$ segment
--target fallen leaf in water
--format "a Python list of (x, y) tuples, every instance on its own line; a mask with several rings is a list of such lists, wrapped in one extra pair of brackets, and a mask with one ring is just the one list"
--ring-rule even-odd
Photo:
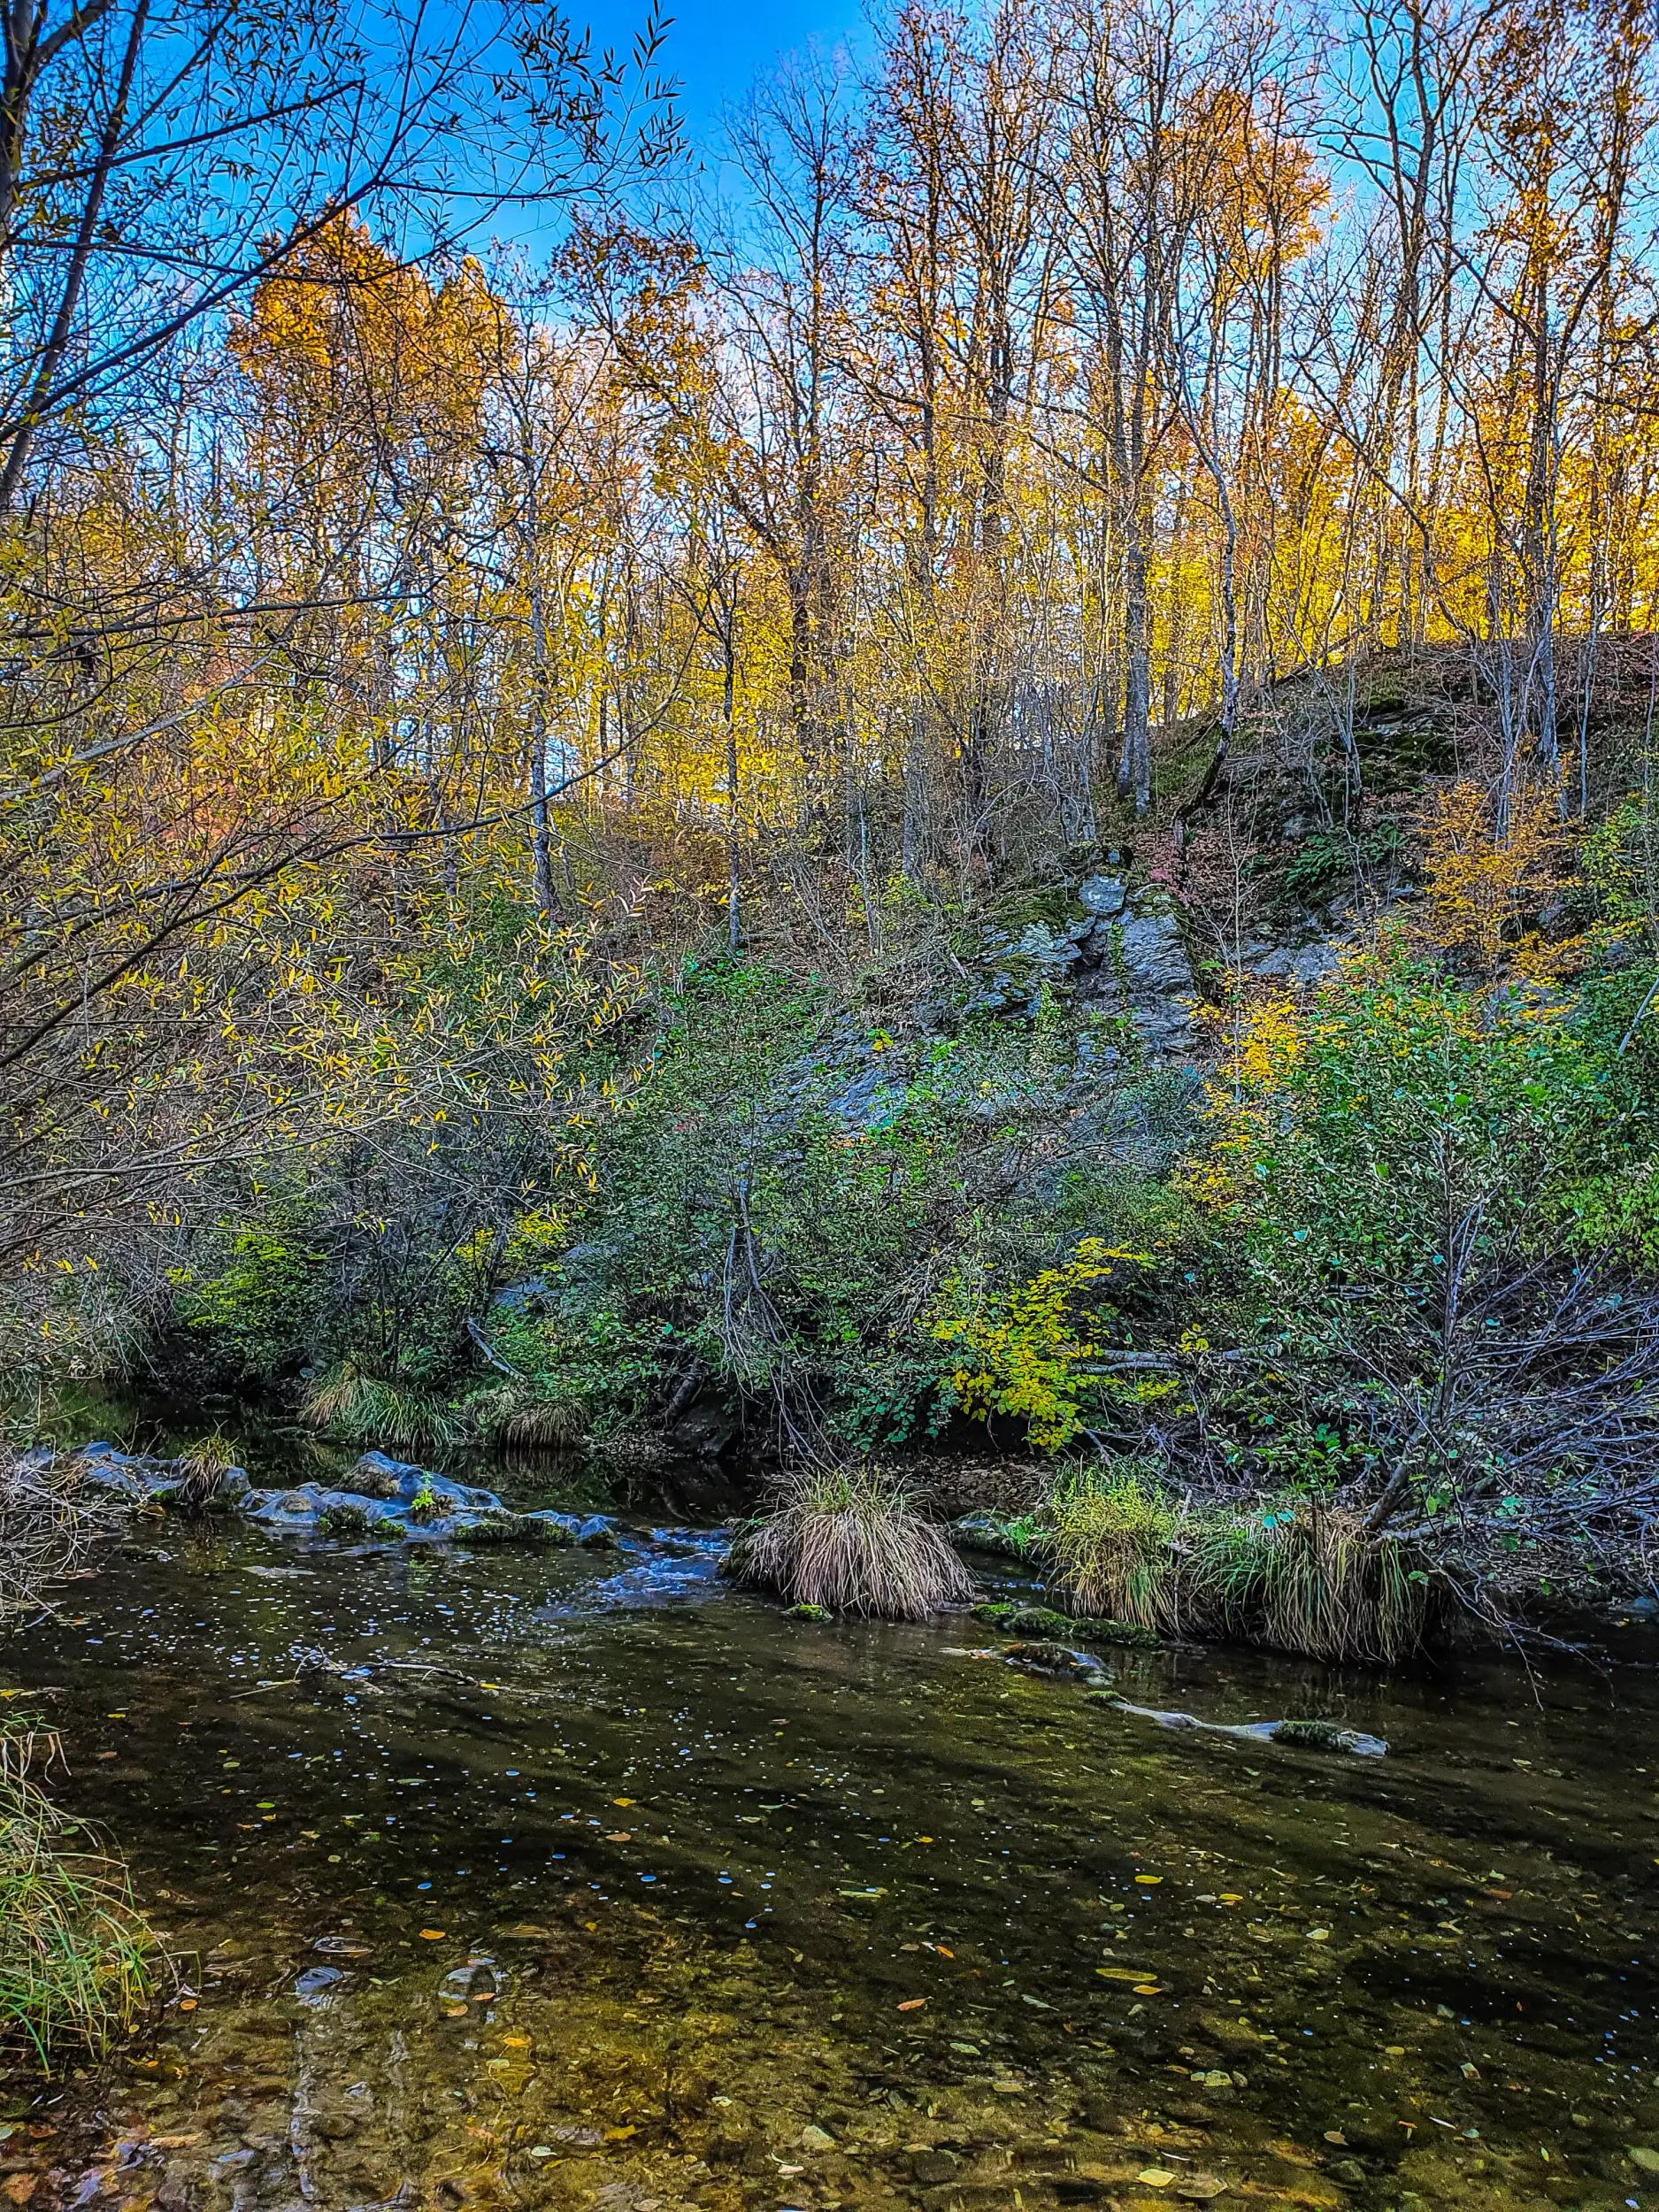
[(1162, 1985), (1148, 1983), (1138, 1983), (1133, 1985), (1136, 1995), (1148, 1996), (1164, 1993)]
[(1178, 2177), (1171, 2171), (1156, 2167), (1148, 2167), (1139, 2173), (1136, 2177), (1139, 2183), (1156, 2188), (1165, 2188), (1173, 2184)]
[(604, 1835), (603, 1839), (612, 1843), (625, 1843), (632, 1840), (630, 1832), (611, 1832)]
[(897, 2008), (900, 2011), (906, 2012), (925, 2007), (928, 2001), (925, 1996), (901, 2001)]
[(12, 2204), (20, 2205), (28, 2203), (37, 2186), (39, 2177), (32, 2174), (12, 2174), (0, 2188), (0, 2192)]
[(178, 2009), (182, 2012), (190, 2012), (196, 2008), (198, 2000), (193, 1997), (186, 1997), (179, 2000)]
[(1137, 1885), (1149, 1886), (1160, 1885), (1164, 1878), (1156, 1875), (1140, 1874), (1134, 1878)]
[(1183, 2182), (1176, 2191), (1176, 2195), (1188, 2201), (1206, 2202), (1225, 2192), (1228, 2185), (1217, 2177), (1207, 2174), (1198, 2174)]
[(426, 1928), (419, 1931), (420, 1939), (434, 1941), (442, 1939), (446, 1932), (441, 1929)]
[(552, 1932), (544, 1925), (526, 1922), (518, 1922), (506, 1926), (499, 1932), (505, 1937), (520, 1939), (549, 1939)]
[(942, 1944), (934, 1944), (933, 1947), (938, 1955), (949, 1959), (954, 1959), (956, 1955), (952, 1949)]
[(626, 1808), (634, 1806), (638, 1801), (627, 1797), (616, 1797), (611, 1801), (614, 1805)]
[(1340, 2130), (1333, 2129), (1324, 2131), (1324, 2140), (1340, 2147), (1347, 2147), (1348, 2139)]
[(502, 2041), (504, 2047), (511, 2048), (528, 2048), (531, 2044), (531, 2039), (528, 2035), (516, 2034), (503, 2036)]
[(615, 2142), (625, 2141), (639, 2131), (636, 2124), (610, 2128), (605, 2131), (605, 2139)]

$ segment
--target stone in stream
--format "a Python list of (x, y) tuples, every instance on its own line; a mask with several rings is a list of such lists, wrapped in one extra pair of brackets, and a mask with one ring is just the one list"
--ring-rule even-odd
[(1139, 1625), (1098, 1617), (1074, 1617), (1048, 1607), (1010, 1601), (980, 1603), (972, 1609), (973, 1617), (993, 1626), (1019, 1634), (1064, 1643), (1071, 1632), (1086, 1632), (1092, 1640), (1131, 1648), (1155, 1647), (1161, 1641), (1154, 1632)]
[(1005, 1557), (1024, 1561), (1033, 1548), (1025, 1525), (988, 1510), (962, 1516), (950, 1525), (951, 1538), (961, 1547)]
[(1030, 1640), (1010, 1643), (1002, 1649), (1006, 1661), (1028, 1671), (1093, 1682), (1103, 1681), (1106, 1672), (1101, 1662), (1089, 1653), (1051, 1641)]
[(271, 1527), (351, 1544), (368, 1541), (438, 1542), (550, 1548), (579, 1544), (588, 1548), (615, 1548), (618, 1541), (611, 1523), (603, 1517), (581, 1517), (549, 1511), (516, 1512), (487, 1489), (459, 1484), (434, 1471), (372, 1452), (358, 1462), (352, 1479), (373, 1487), (343, 1491), (309, 1482), (285, 1491), (250, 1492), (246, 1506), (252, 1517)]
[[(245, 1470), (234, 1465), (225, 1468), (205, 1494), (186, 1460), (124, 1451), (106, 1441), (98, 1440), (65, 1455), (87, 1480), (135, 1504), (171, 1506), (192, 1509), (241, 1508), (251, 1494), (251, 1484)], [(41, 1464), (50, 1464), (54, 1455), (43, 1448), (38, 1455)]]
[(1250, 1742), (1277, 1742), (1304, 1748), (1373, 1757), (1386, 1755), (1389, 1747), (1386, 1740), (1326, 1718), (1298, 1718), (1238, 1724), (1212, 1723), (1187, 1712), (1146, 1708), (1130, 1702), (1109, 1689), (1096, 1688), (1088, 1694), (1120, 1712), (1149, 1719), (1168, 1730), (1197, 1731)]

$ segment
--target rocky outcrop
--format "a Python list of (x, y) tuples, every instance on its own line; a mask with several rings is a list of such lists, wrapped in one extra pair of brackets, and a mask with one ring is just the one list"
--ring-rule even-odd
[(1199, 993), (1178, 917), (1161, 900), (1132, 895), (1123, 876), (1098, 872), (1084, 879), (1074, 894), (1080, 913), (1064, 922), (1029, 921), (1020, 931), (991, 930), (984, 940), (979, 966), (991, 972), (969, 1002), (971, 1010), (1032, 1010), (1045, 988), (1068, 986), (1079, 1000), (1124, 1018), (1143, 1054), (1156, 1061), (1177, 1062), (1192, 1058), (1199, 1040), (1194, 1013)]
[[(515, 1544), (541, 1548), (568, 1545), (610, 1549), (618, 1544), (614, 1523), (607, 1517), (544, 1511), (517, 1513), (490, 1490), (457, 1482), (437, 1471), (372, 1450), (358, 1460), (348, 1487), (308, 1481), (282, 1490), (255, 1487), (243, 1469), (232, 1467), (222, 1476), (207, 1503), (212, 1510), (241, 1514), (274, 1531), (343, 1542)], [(134, 1504), (187, 1509), (201, 1502), (189, 1487), (185, 1463), (123, 1451), (108, 1443), (94, 1443), (75, 1455), (87, 1479)]]

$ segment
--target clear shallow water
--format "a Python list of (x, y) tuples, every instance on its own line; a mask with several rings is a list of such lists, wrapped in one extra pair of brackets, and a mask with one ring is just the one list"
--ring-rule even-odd
[(1658, 2207), (1659, 1678), (1634, 1644), (1610, 1681), (1580, 1668), (1538, 1682), (1500, 1664), (1388, 1685), (1218, 1650), (1127, 1655), (1116, 1671), (1131, 1700), (1226, 1720), (1331, 1713), (1392, 1743), (1379, 1763), (1162, 1731), (981, 1655), (996, 1640), (963, 1617), (920, 1629), (801, 1624), (716, 1580), (711, 1536), (645, 1517), (625, 1555), (343, 1551), (261, 1535), (148, 1524), (72, 1593), (63, 1619), (6, 1654), (9, 1680), (41, 1692), (73, 1755), (67, 1798), (115, 1832), (184, 1978), (153, 2032), (95, 2076), (8, 2107), (18, 2127), (0, 2146), (0, 2200), (173, 2212), (349, 2212), (366, 2207), (926, 2208), (932, 2212), (1212, 2201), (1223, 2206)]

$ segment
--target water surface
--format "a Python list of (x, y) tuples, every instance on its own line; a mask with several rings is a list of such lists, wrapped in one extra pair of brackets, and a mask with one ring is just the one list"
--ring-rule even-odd
[(1659, 1836), (1659, 1677), (1633, 1641), (1612, 1673), (1494, 1663), (1388, 1684), (1217, 1649), (1126, 1655), (1117, 1676), (1134, 1702), (1231, 1720), (1329, 1713), (1392, 1744), (1375, 1763), (1161, 1730), (1002, 1663), (993, 1636), (963, 1617), (920, 1628), (802, 1624), (717, 1580), (718, 1536), (688, 1525), (638, 1515), (624, 1554), (343, 1550), (250, 1531), (146, 1523), (8, 1661), (72, 1747), (68, 1799), (118, 1836), (183, 1974), (155, 2030), (96, 2074), (11, 2103), (0, 2199), (137, 2212), (368, 2212), (368, 2207), (599, 2207), (609, 2212), (842, 2207), (1048, 2212), (1061, 2206), (1659, 2207), (1659, 2052), (1653, 2030)]

